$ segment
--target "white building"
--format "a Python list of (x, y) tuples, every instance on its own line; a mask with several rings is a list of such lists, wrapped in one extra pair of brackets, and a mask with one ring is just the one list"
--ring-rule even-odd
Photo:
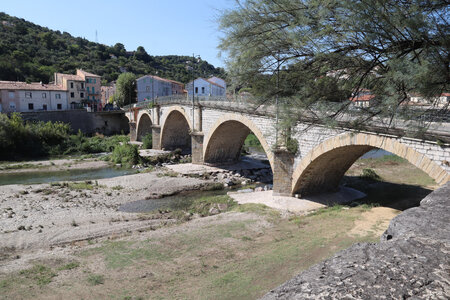
[(36, 111), (59, 110), (68, 110), (68, 105), (67, 90), (63, 87), (59, 85), (49, 84), (6, 81), (0, 81), (0, 112), (19, 112)]
[(138, 102), (149, 100), (159, 97), (175, 95), (182, 95), (184, 87), (182, 83), (172, 80), (167, 79), (152, 75), (146, 75), (137, 79), (137, 96)]
[(217, 77), (212, 77), (208, 79), (202, 78), (198, 78), (194, 80), (194, 86), (192, 85), (192, 81), (187, 84), (186, 87), (189, 96), (191, 97), (193, 93), (193, 86), (194, 88), (194, 93), (195, 97), (206, 97), (210, 96), (217, 97), (225, 97), (226, 93), (226, 84), (224, 80)]

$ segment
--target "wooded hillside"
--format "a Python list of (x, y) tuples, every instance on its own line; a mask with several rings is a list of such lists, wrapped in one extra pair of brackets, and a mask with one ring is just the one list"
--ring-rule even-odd
[[(102, 76), (103, 80), (109, 82), (117, 79), (118, 75), (124, 71), (133, 72), (138, 76), (146, 74), (156, 74), (161, 77), (167, 78), (186, 83), (191, 79), (191, 71), (186, 69), (186, 61), (193, 59), (189, 56), (178, 56), (174, 55), (160, 56), (149, 55), (143, 47), (139, 47), (134, 51), (127, 51), (122, 43), (116, 43), (113, 47), (89, 41), (85, 38), (75, 37), (66, 32), (55, 31), (0, 12), (0, 80), (45, 82), (53, 81), (53, 72), (74, 73), (76, 68), (81, 68), (85, 70)], [(195, 77), (206, 77), (213, 75), (225, 77), (223, 68), (216, 68), (206, 61), (202, 60), (194, 65)]]

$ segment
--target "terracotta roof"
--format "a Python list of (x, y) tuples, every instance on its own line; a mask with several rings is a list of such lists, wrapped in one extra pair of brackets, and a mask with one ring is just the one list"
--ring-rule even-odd
[(450, 93), (442, 93), (441, 96), (443, 96), (450, 97)]
[(84, 81), (84, 79), (80, 76), (71, 74), (57, 73), (55, 74), (59, 77), (66, 78), (67, 80), (78, 81)]
[(58, 85), (51, 84), (31, 83), (22, 82), (6, 81), (0, 81), (0, 90), (32, 90), (53, 91), (67, 91), (62, 86)]
[(348, 100), (353, 101), (369, 101), (373, 99), (374, 97), (375, 99), (375, 95), (367, 94), (365, 95), (364, 95), (353, 97)]
[(97, 77), (100, 78), (101, 76), (91, 73), (85, 71), (80, 69), (77, 69), (77, 72), (79, 72), (83, 74), (85, 76), (93, 77)]

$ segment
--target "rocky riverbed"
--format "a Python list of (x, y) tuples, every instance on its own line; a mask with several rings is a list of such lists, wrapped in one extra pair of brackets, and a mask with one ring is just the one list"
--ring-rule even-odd
[(447, 299), (450, 294), (450, 230), (449, 226), (450, 206), (450, 182), (435, 191), (422, 200), (420, 207), (408, 209), (393, 219), (378, 244), (366, 243), (357, 244), (316, 265), (265, 295), (262, 299), (397, 299)]

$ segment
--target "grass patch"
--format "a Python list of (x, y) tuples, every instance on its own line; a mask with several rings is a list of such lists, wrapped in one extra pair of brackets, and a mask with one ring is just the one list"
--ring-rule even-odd
[(25, 164), (18, 164), (8, 165), (0, 166), (0, 170), (14, 170), (23, 169), (36, 168), (40, 168), (43, 166), (41, 165), (27, 163), (23, 163)]
[(173, 171), (166, 171), (168, 172), (159, 173), (158, 172), (157, 177), (161, 178), (164, 177), (178, 177), (178, 173)]
[(113, 186), (112, 189), (115, 190), (122, 190), (124, 187), (120, 185), (115, 185), (117, 186)]
[(22, 269), (19, 274), (26, 278), (31, 280), (38, 285), (45, 285), (49, 284), (52, 280), (52, 278), (56, 276), (57, 274), (50, 268), (44, 265), (38, 264), (29, 269), (23, 270)]
[(86, 279), (87, 283), (92, 286), (94, 286), (99, 285), (104, 283), (104, 276), (99, 274), (90, 274)]
[(253, 213), (264, 216), (268, 216), (272, 218), (278, 218), (280, 217), (280, 213), (276, 210), (265, 205), (266, 204), (251, 203), (247, 203), (245, 204), (241, 204), (234, 207), (233, 210), (239, 212), (244, 212)]
[(78, 268), (80, 265), (80, 263), (76, 261), (72, 262), (66, 264), (62, 266), (57, 269), (59, 271), (66, 270), (70, 270)]

